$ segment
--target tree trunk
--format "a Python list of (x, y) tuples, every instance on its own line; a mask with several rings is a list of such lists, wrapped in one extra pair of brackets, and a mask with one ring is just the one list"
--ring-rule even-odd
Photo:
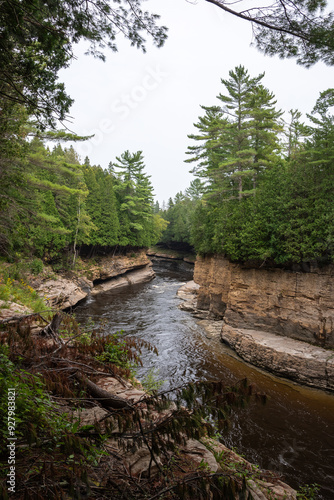
[(53, 317), (51, 321), (44, 329), (40, 331), (40, 335), (52, 337), (58, 344), (64, 344), (64, 341), (60, 338), (58, 334), (58, 330), (62, 320), (62, 314), (58, 311)]
[(102, 389), (94, 383), (85, 377), (80, 373), (77, 372), (75, 375), (76, 378), (86, 386), (89, 392), (94, 399), (101, 403), (102, 406), (108, 409), (109, 408), (116, 409), (129, 408), (132, 406), (127, 399), (118, 396), (110, 393), (106, 390)]

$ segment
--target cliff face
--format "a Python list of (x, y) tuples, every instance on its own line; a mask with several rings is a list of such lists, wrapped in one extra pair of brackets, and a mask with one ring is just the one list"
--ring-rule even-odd
[(225, 323), (232, 327), (265, 331), (279, 335), (317, 344), (323, 347), (334, 347), (334, 266), (328, 266), (322, 269), (312, 269), (309, 273), (287, 271), (276, 268), (272, 269), (252, 269), (231, 263), (222, 256), (197, 258), (195, 266), (194, 281), (200, 285), (197, 308), (209, 310), (216, 317), (224, 318)]

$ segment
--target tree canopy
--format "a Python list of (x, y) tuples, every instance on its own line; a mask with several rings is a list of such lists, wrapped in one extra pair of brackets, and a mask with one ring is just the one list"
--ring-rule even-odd
[(297, 62), (308, 67), (318, 61), (322, 61), (329, 65), (334, 65), (334, 13), (328, 11), (328, 0), (268, 0), (259, 2), (258, 6), (245, 0), (240, 0), (239, 2), (223, 0), (205, 0), (228, 13), (251, 23), (256, 47), (266, 54), (271, 55), (277, 54), (282, 58), (296, 58)]
[(142, 10), (141, 5), (144, 0), (98, 0), (90, 2), (78, 2), (74, 0), (4, 0), (0, 6), (0, 95), (2, 99), (25, 105), (28, 111), (34, 113), (42, 124), (55, 125), (55, 119), (64, 120), (73, 100), (66, 94), (64, 84), (58, 81), (59, 69), (68, 67), (74, 56), (74, 45), (81, 40), (89, 41), (88, 53), (104, 60), (103, 49), (107, 47), (113, 51), (117, 51), (117, 39), (122, 34), (132, 45), (145, 51), (147, 34), (157, 46), (162, 46), (166, 38), (167, 28), (157, 25), (158, 15)]
[[(77, 2), (73, 0), (3, 0), (0, 10), (0, 107), (7, 101), (17, 104), (24, 104), (28, 112), (35, 114), (41, 126), (55, 126), (57, 120), (64, 120), (73, 101), (66, 92), (64, 84), (58, 81), (58, 73), (60, 69), (68, 67), (74, 57), (74, 46), (83, 39), (89, 43), (87, 53), (105, 60), (104, 48), (116, 51), (119, 37), (124, 36), (132, 45), (146, 51), (147, 36), (160, 48), (167, 38), (167, 27), (158, 25), (159, 16), (142, 9), (143, 0), (94, 0), (90, 2)], [(324, 0), (268, 0), (257, 7), (249, 6), (245, 0), (237, 2), (229, 2), (225, 0), (204, 0), (229, 13), (252, 23), (255, 46), (268, 55), (278, 54), (281, 58), (290, 57), (296, 58), (299, 64), (309, 66), (321, 60), (330, 65), (334, 64), (334, 13), (328, 11), (328, 2)]]
[(276, 108), (275, 95), (262, 84), (264, 73), (252, 78), (243, 66), (238, 66), (229, 72), (229, 78), (220, 80), (224, 88), (217, 96), (219, 105), (201, 106), (205, 113), (194, 125), (197, 132), (188, 136), (192, 143), (188, 148), (186, 162), (192, 164), (192, 173), (197, 177), (185, 193), (178, 193), (160, 213), (170, 223), (162, 236), (162, 242), (168, 246), (179, 243), (192, 245), (198, 254), (222, 254), (233, 261), (250, 261), (255, 265), (307, 266), (311, 263), (324, 264), (334, 260), (334, 218), (332, 197), (334, 190), (334, 115), (334, 89), (329, 89), (321, 93), (308, 117), (309, 125), (300, 122), (301, 114), (298, 110), (290, 110), (290, 122), (283, 121), (281, 111)]

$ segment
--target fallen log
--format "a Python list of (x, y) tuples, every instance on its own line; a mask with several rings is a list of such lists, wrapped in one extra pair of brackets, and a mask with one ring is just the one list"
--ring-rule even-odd
[(131, 408), (132, 406), (130, 402), (126, 399), (116, 395), (112, 394), (98, 386), (90, 380), (82, 375), (82, 374), (78, 372), (75, 374), (75, 378), (86, 386), (89, 392), (94, 399), (99, 402), (102, 406), (106, 408), (116, 409)]
[(28, 319), (40, 319), (44, 321), (45, 322), (47, 322), (41, 315), (38, 311), (37, 313), (31, 313), (24, 315), (21, 314), (5, 318), (1, 318), (0, 320), (0, 324), (12, 323), (19, 323), (24, 320)]

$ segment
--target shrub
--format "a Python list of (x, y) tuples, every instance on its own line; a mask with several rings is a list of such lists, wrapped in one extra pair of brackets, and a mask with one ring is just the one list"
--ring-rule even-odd
[(35, 259), (31, 262), (30, 266), (31, 272), (35, 275), (36, 275), (40, 274), (43, 270), (43, 263), (41, 259)]

